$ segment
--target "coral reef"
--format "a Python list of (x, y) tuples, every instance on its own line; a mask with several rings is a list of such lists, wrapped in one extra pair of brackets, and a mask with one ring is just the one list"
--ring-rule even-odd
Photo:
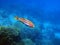
[[(1, 26), (0, 29), (0, 45), (24, 45), (24, 43), (21, 38), (20, 35), (21, 34), (17, 31), (18, 30), (13, 28), (7, 27), (5, 27)], [(17, 35), (16, 36), (16, 34), (17, 34)]]

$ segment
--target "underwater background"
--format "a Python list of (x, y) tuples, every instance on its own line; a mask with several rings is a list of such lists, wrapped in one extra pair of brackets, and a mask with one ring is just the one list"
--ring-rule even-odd
[[(0, 0), (0, 45), (60, 45), (60, 0)], [(34, 24), (36, 26), (33, 28), (31, 28), (16, 20), (15, 19), (14, 17), (17, 16), (21, 18), (21, 17), (24, 18), (31, 20)], [(6, 38), (7, 36), (8, 38), (9, 39)], [(7, 40), (7, 44), (6, 42)]]

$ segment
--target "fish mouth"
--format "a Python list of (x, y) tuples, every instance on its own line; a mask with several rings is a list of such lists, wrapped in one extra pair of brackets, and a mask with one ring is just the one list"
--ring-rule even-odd
[(32, 25), (33, 26), (28, 25), (29, 27), (34, 28), (36, 26)]

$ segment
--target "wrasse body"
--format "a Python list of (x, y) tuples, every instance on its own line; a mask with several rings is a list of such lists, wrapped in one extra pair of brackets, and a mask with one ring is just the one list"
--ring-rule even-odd
[(34, 25), (30, 20), (23, 18), (19, 18), (16, 16), (15, 18), (26, 25), (33, 28), (34, 26)]

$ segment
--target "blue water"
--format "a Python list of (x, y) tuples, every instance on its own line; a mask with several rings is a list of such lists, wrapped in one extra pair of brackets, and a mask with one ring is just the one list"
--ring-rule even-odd
[[(28, 44), (25, 45), (60, 45), (60, 0), (0, 0), (0, 25), (9, 26), (13, 25), (21, 29), (22, 31), (21, 30), (21, 35), (22, 39), (23, 39), (27, 38), (28, 40), (27, 41), (30, 39), (33, 41), (33, 44), (31, 44), (32, 42), (31, 42)], [(21, 23), (14, 19), (15, 16), (26, 18), (30, 20), (35, 24), (35, 28), (32, 29), (25, 25)]]

